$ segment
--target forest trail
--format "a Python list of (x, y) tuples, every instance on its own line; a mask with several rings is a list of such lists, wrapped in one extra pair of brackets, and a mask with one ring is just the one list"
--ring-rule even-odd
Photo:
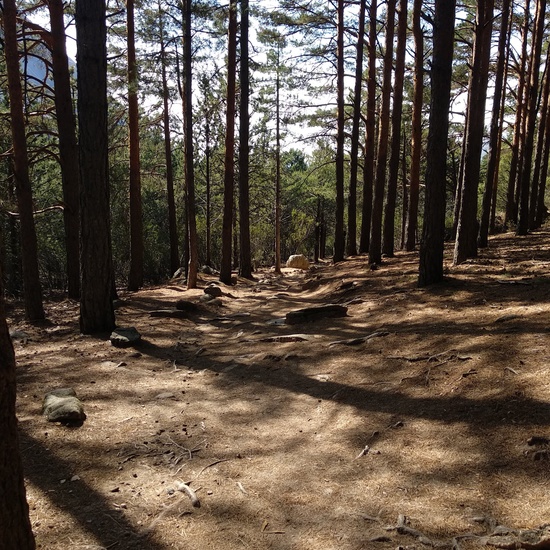
[[(512, 529), (536, 529), (550, 518), (550, 463), (545, 439), (527, 443), (533, 437), (550, 438), (550, 233), (548, 227), (527, 237), (497, 235), (479, 257), (458, 267), (447, 266), (447, 282), (431, 288), (417, 289), (417, 253), (398, 253), (372, 272), (365, 257), (354, 257), (338, 265), (318, 264), (307, 273), (285, 269), (282, 278), (263, 270), (254, 280), (222, 288), (221, 306), (199, 302), (205, 286), (216, 278), (201, 274), (199, 289), (187, 292), (177, 282), (122, 295), (117, 310), (117, 325), (137, 327), (144, 341), (135, 348), (114, 348), (107, 339), (80, 335), (77, 303), (57, 300), (46, 304), (48, 323), (27, 325), (18, 306), (9, 309), (10, 328), (26, 331), (30, 341), (15, 343), (18, 366), (18, 409), (31, 518), (39, 549), (235, 549), (342, 550), (440, 547), (463, 549), (512, 544), (522, 535)], [(41, 416), (42, 397), (53, 388), (72, 386), (83, 402), (88, 419), (80, 429), (49, 423)], [(346, 305), (347, 316), (294, 325), (280, 322), (289, 311), (325, 304)], [(171, 308), (181, 299), (197, 302), (200, 308), (186, 318), (152, 318), (152, 310)], [(180, 482), (187, 482), (202, 506), (193, 507)]]

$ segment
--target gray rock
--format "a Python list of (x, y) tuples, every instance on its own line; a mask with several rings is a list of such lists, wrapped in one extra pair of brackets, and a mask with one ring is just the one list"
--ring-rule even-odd
[(181, 299), (177, 301), (175, 305), (176, 309), (183, 311), (190, 312), (195, 312), (199, 309), (197, 305), (193, 302), (186, 300)]
[(154, 310), (149, 313), (151, 317), (156, 317), (177, 318), (187, 318), (187, 312), (182, 310), (177, 309), (173, 308), (175, 309), (170, 309)]
[(46, 393), (43, 403), (42, 411), (49, 422), (60, 422), (66, 424), (80, 425), (85, 421), (86, 417), (82, 403), (76, 396), (76, 392), (71, 388), (60, 388)]
[(224, 294), (221, 288), (217, 286), (213, 285), (209, 286), (208, 286), (204, 289), (204, 293), (209, 295), (213, 297), (220, 297)]
[(120, 327), (115, 329), (112, 333), (110, 337), (111, 344), (116, 347), (128, 347), (140, 342), (141, 338), (141, 334), (140, 334), (135, 327)]
[(298, 254), (300, 255), (291, 255), (288, 259), (286, 263), (286, 268), (294, 268), (304, 270), (309, 270), (310, 265), (308, 259), (304, 255)]
[(310, 322), (326, 318), (343, 317), (347, 315), (347, 307), (335, 304), (328, 304), (330, 305), (317, 306), (293, 311), (286, 314), (285, 320), (286, 324), (291, 325), (298, 324), (304, 322)]

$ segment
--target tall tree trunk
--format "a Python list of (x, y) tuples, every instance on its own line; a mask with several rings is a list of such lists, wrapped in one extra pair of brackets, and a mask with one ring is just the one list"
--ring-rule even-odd
[(169, 92), (167, 74), (167, 61), (165, 39), (163, 16), (161, 2), (159, 0), (158, 5), (160, 32), (161, 67), (162, 81), (163, 111), (163, 122), (165, 153), (168, 217), (170, 248), (170, 271), (173, 275), (180, 266), (179, 249), (175, 200), (174, 189), (174, 182), (170, 125)]
[(134, 0), (126, 0), (127, 32), (128, 113), (129, 123), (129, 148), (130, 166), (129, 172), (130, 178), (129, 183), (130, 235), (130, 265), (128, 281), (128, 290), (137, 291), (143, 284), (143, 275), (144, 253), (140, 163), (139, 117), (138, 98), (138, 80), (135, 45)]
[(105, 0), (77, 0), (76, 5), (78, 109), (79, 131), (81, 198), (81, 284), (80, 329), (85, 334), (112, 331), (116, 325), (112, 299), (112, 292), (114, 285), (111, 250), (108, 162), (106, 23)]
[(505, 63), (507, 60), (507, 53), (508, 31), (510, 15), (510, 4), (511, 0), (503, 0), (502, 7), (498, 47), (498, 56), (495, 74), (495, 89), (493, 97), (492, 113), (490, 127), (488, 160), (483, 199), (478, 241), (480, 247), (486, 247), (488, 244), (488, 238), (490, 222), (491, 206), (493, 194), (493, 187), (497, 170), (497, 160), (499, 159), (500, 137), (500, 118), (502, 99), (504, 92), (503, 84), (504, 84)]
[(517, 222), (518, 206), (516, 194), (518, 179), (521, 146), (523, 139), (523, 132), (524, 122), (526, 118), (526, 84), (527, 50), (529, 31), (530, 9), (530, 0), (525, 0), (524, 18), (525, 18), (522, 35), (522, 52), (519, 69), (516, 104), (516, 112), (512, 145), (511, 150), (511, 157), (508, 182), (505, 221), (506, 225)]
[(277, 44), (277, 63), (276, 86), (276, 136), (275, 159), (276, 170), (275, 185), (275, 273), (280, 274), (281, 272), (281, 183), (281, 163), (280, 154), (281, 150), (280, 113), (280, 90), (281, 86), (280, 77), (280, 44)]
[(3, 275), (0, 267), (0, 530), (2, 538), (0, 545), (3, 550), (34, 550), (35, 543), (29, 518), (29, 510), (26, 498), (22, 464), (20, 456), (18, 431), (16, 415), (16, 366), (14, 352), (6, 321), (4, 301)]
[(537, 113), (537, 106), (539, 90), (539, 79), (542, 42), (544, 34), (544, 22), (546, 7), (546, 0), (537, 0), (530, 63), (530, 70), (527, 96), (526, 131), (522, 153), (523, 162), (520, 180), (518, 211), (518, 221), (516, 233), (520, 235), (526, 235), (535, 217), (535, 204), (530, 205), (530, 197), (532, 166), (534, 144)]
[(210, 125), (208, 121), (206, 121), (205, 128), (205, 173), (206, 215), (205, 213), (206, 221), (206, 241), (205, 262), (207, 266), (211, 266), (211, 157), (210, 134)]
[[(541, 165), (540, 171), (537, 204), (537, 222), (539, 228), (541, 226), (548, 212), (544, 200), (546, 188), (546, 183), (548, 174), (548, 170), (550, 151), (550, 103), (548, 106), (546, 115), (540, 123), (544, 128), (544, 143), (539, 161)], [(547, 78), (550, 78), (550, 74), (547, 74)]]
[(252, 279), (252, 267), (250, 233), (250, 211), (249, 188), (249, 136), (250, 132), (249, 125), (249, 106), (250, 86), (249, 63), (249, 0), (240, 0), (241, 16), (240, 27), (241, 31), (240, 48), (240, 115), (239, 138), (239, 187), (240, 251), (239, 271), (241, 276), (248, 279)]
[(192, 11), (191, 0), (184, 0), (184, 38), (183, 51), (184, 73), (184, 139), (185, 177), (187, 198), (189, 258), (187, 278), (187, 288), (192, 289), (197, 287), (198, 265), (198, 242), (196, 220), (195, 191), (194, 164), (193, 121), (192, 86), (192, 30), (191, 23)]
[(469, 87), (467, 128), (464, 143), (465, 148), (463, 178), (459, 184), (462, 190), (454, 256), (454, 264), (460, 264), (468, 258), (477, 256), (477, 239), (478, 233), (477, 210), (479, 180), (485, 118), (485, 107), (488, 81), (494, 0), (479, 0), (477, 4), (475, 35), (473, 58)]
[(443, 281), (444, 230), (445, 226), (447, 150), (454, 37), (454, 27), (456, 0), (435, 0), (435, 8), (433, 38), (433, 54), (431, 72), (431, 102), (426, 164), (426, 194), (419, 268), (419, 287)]
[(236, 48), (237, 26), (237, 0), (230, 0), (229, 7), (228, 38), (227, 94), (226, 119), (225, 154), (224, 187), (224, 201), (222, 231), (222, 253), (220, 273), (220, 281), (226, 284), (231, 284), (232, 266), (232, 242), (234, 176), (235, 121), (236, 77)]
[(547, 50), (544, 82), (541, 101), (539, 122), (537, 130), (536, 151), (534, 163), (534, 168), (532, 181), (530, 214), (529, 219), (531, 230), (540, 227), (539, 215), (540, 209), (539, 201), (544, 199), (544, 192), (541, 200), (541, 185), (546, 179), (544, 156), (544, 149), (547, 131), (546, 121), (548, 116), (550, 89), (550, 45)]
[(350, 177), (348, 207), (347, 242), (347, 251), (348, 255), (357, 255), (357, 180), (358, 168), (359, 132), (361, 121), (361, 97), (363, 74), (364, 41), (365, 27), (366, 0), (360, 0), (358, 32), (356, 50), (355, 85), (354, 89), (353, 122), (351, 140), (350, 167)]
[(79, 212), (79, 194), (80, 180), (78, 156), (78, 147), (76, 137), (76, 120), (73, 107), (68, 59), (66, 51), (66, 38), (63, 13), (63, 0), (48, 0), (52, 42), (52, 59), (55, 95), (56, 117), (58, 131), (64, 207), (63, 214), (64, 220), (67, 269), (68, 297), (77, 301), (80, 297), (80, 279), (79, 234), (80, 229)]
[(344, 232), (344, 151), (345, 127), (344, 80), (345, 76), (344, 69), (344, 0), (338, 0), (337, 7), (337, 122), (336, 151), (335, 166), (336, 164), (336, 199), (335, 222), (335, 233), (334, 254), (333, 259), (334, 263), (339, 262), (344, 260), (345, 237)]
[(424, 86), (423, 80), (424, 76), (424, 40), (421, 22), (422, 0), (414, 0), (413, 11), (413, 32), (415, 44), (414, 79), (411, 146), (410, 189), (409, 205), (407, 217), (405, 249), (409, 251), (415, 250), (418, 222), (418, 212), (420, 181), (420, 174), (422, 147), (422, 117)]
[(383, 253), (390, 257), (394, 256), (395, 226), (395, 215), (400, 162), (401, 140), (401, 124), (403, 105), (403, 95), (407, 33), (407, 0), (400, 0), (399, 6), (395, 72), (393, 88), (393, 100), (391, 144), (391, 150), (389, 167), (388, 188), (384, 216)]
[(361, 231), (359, 252), (364, 253), (368, 252), (370, 244), (370, 236), (372, 212), (373, 185), (375, 165), (375, 141), (376, 119), (376, 55), (377, 33), (376, 16), (377, 18), (377, 0), (371, 0), (369, 10), (368, 67), (366, 115), (366, 124), (364, 154), (363, 181), (363, 197)]
[(45, 316), (42, 301), (42, 295), (38, 264), (36, 231), (34, 222), (32, 190), (29, 175), (29, 171), (22, 89), (19, 66), (19, 55), (17, 41), (17, 11), (15, 0), (6, 0), (4, 4), (3, 20), (4, 40), (4, 50), (6, 62), (13, 148), (13, 163), (16, 195), (19, 212), (25, 313), (28, 320), (42, 320)]
[(382, 96), (379, 127), (378, 150), (371, 225), (371, 233), (369, 251), (369, 263), (374, 264), (380, 264), (382, 255), (382, 224), (384, 197), (386, 181), (388, 149), (390, 122), (390, 109), (393, 61), (393, 45), (395, 30), (395, 18), (396, 0), (388, 0), (387, 7), (385, 47), (383, 70)]

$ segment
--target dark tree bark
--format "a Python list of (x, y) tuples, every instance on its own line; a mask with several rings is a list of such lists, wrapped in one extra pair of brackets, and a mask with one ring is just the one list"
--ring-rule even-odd
[(135, 39), (134, 6), (134, 0), (126, 0), (127, 34), (127, 60), (128, 94), (129, 144), (129, 185), (130, 235), (130, 265), (128, 281), (128, 290), (137, 291), (143, 284), (143, 273), (144, 253), (140, 163), (139, 113), (138, 102), (138, 78), (136, 58)]
[(526, 131), (522, 153), (523, 161), (519, 187), (518, 220), (516, 234), (521, 235), (526, 235), (530, 229), (530, 225), (534, 225), (536, 203), (536, 189), (532, 193), (533, 200), (530, 200), (532, 165), (536, 125), (539, 88), (539, 80), (542, 44), (545, 22), (546, 0), (537, 0), (533, 34), (527, 97)]
[(0, 541), (0, 545), (3, 550), (32, 550), (36, 547), (29, 517), (29, 509), (27, 504), (22, 465), (20, 456), (18, 430), (16, 416), (16, 366), (14, 352), (6, 321), (4, 302), (3, 275), (0, 268)]
[(80, 329), (84, 334), (112, 331), (116, 325), (112, 300), (112, 292), (114, 285), (111, 250), (108, 163), (107, 85), (106, 28), (106, 9), (104, 0), (77, 0), (76, 5), (78, 105), (81, 188), (81, 286)]
[(161, 3), (159, 0), (158, 6), (160, 33), (161, 70), (162, 76), (163, 116), (164, 143), (165, 147), (168, 215), (170, 246), (170, 270), (173, 275), (180, 266), (176, 211), (174, 189), (174, 182), (170, 125), (169, 94), (167, 74), (167, 61), (163, 19)]
[(369, 12), (368, 64), (369, 62), (367, 86), (366, 123), (364, 154), (363, 181), (363, 188), (362, 193), (363, 197), (361, 231), (359, 252), (364, 253), (368, 252), (370, 244), (370, 236), (372, 213), (373, 187), (375, 159), (376, 100), (376, 52), (377, 30), (376, 20), (377, 14), (377, 0), (371, 0)]
[(339, 262), (344, 260), (345, 237), (344, 232), (344, 153), (345, 125), (344, 82), (345, 75), (344, 70), (344, 0), (338, 0), (337, 9), (337, 121), (336, 154), (335, 162), (336, 170), (336, 199), (335, 222), (335, 233), (334, 254), (333, 259), (334, 263)]
[(488, 161), (487, 168), (478, 241), (480, 247), (487, 247), (494, 187), (497, 180), (498, 167), (497, 163), (500, 157), (500, 140), (502, 98), (504, 94), (504, 88), (505, 64), (507, 60), (507, 52), (508, 34), (510, 15), (510, 6), (511, 0), (503, 0), (502, 5), (498, 50), (498, 56), (495, 74), (495, 89), (493, 100), (490, 128)]
[(426, 194), (423, 229), (420, 251), (419, 276), (419, 287), (443, 281), (443, 262), (446, 196), (446, 172), (451, 80), (454, 42), (454, 27), (456, 0), (435, 0), (435, 8), (433, 38), (433, 55), (431, 71), (431, 96), (429, 130), (427, 149)]
[[(545, 68), (545, 74), (541, 102), (539, 120), (537, 131), (536, 148), (530, 201), (532, 205), (530, 209), (530, 229), (535, 229), (540, 227), (539, 218), (539, 201), (541, 200), (541, 183), (546, 180), (544, 152), (547, 130), (546, 121), (548, 116), (550, 88), (550, 80), (548, 72), (550, 68), (550, 44), (547, 49)], [(542, 200), (544, 200), (544, 193), (542, 193)]]
[(378, 149), (372, 213), (369, 253), (369, 263), (374, 264), (380, 264), (382, 254), (382, 225), (384, 198), (386, 183), (388, 149), (390, 122), (391, 118), (390, 111), (393, 59), (393, 45), (395, 30), (395, 20), (396, 0), (388, 0), (387, 7), (385, 47), (381, 105), (379, 127)]
[(240, 27), (241, 31), (240, 46), (240, 90), (239, 163), (239, 188), (240, 254), (239, 271), (241, 276), (248, 279), (252, 279), (252, 267), (250, 233), (250, 210), (249, 187), (249, 136), (250, 132), (249, 115), (250, 80), (249, 69), (249, 0), (240, 0), (241, 12)]
[(226, 122), (225, 153), (224, 190), (224, 201), (222, 231), (222, 253), (220, 273), (220, 281), (226, 284), (231, 284), (232, 268), (233, 209), (234, 205), (233, 193), (234, 189), (234, 175), (235, 117), (236, 81), (236, 55), (237, 21), (237, 0), (230, 0), (229, 9), (228, 36), (228, 44), (227, 91)]
[(353, 122), (351, 140), (350, 165), (350, 177), (348, 207), (347, 242), (347, 251), (348, 255), (357, 255), (357, 178), (358, 170), (359, 132), (361, 121), (361, 97), (363, 74), (364, 41), (365, 27), (366, 0), (360, 0), (358, 31), (356, 50), (355, 85), (354, 89)]
[(477, 214), (478, 192), (485, 120), (485, 107), (487, 91), (493, 16), (494, 0), (479, 0), (477, 4), (475, 35), (473, 60), (469, 84), (468, 109), (468, 116), (466, 134), (464, 142), (464, 167), (462, 180), (459, 184), (462, 190), (454, 256), (454, 264), (460, 264), (468, 258), (477, 257), (477, 243), (478, 229)]
[(79, 233), (80, 229), (79, 212), (79, 196), (80, 180), (78, 156), (78, 146), (76, 136), (76, 119), (73, 108), (68, 58), (66, 51), (66, 38), (63, 13), (63, 0), (47, 0), (50, 18), (53, 74), (54, 78), (56, 117), (59, 139), (59, 149), (62, 179), (64, 210), (63, 210), (67, 267), (68, 297), (77, 301), (80, 297), (80, 284)]
[[(543, 142), (542, 150), (538, 156), (537, 161), (537, 165), (540, 164), (540, 169), (538, 187), (536, 221), (537, 227), (541, 226), (547, 214), (547, 209), (544, 202), (546, 187), (546, 182), (548, 174), (549, 159), (550, 153), (550, 104), (547, 100), (547, 107), (545, 115), (541, 119), (540, 123), (543, 130), (541, 138)], [(550, 81), (550, 74), (547, 73), (546, 77), (549, 83)], [(547, 66), (547, 72), (550, 69)]]
[(411, 147), (410, 190), (406, 229), (406, 238), (405, 247), (407, 251), (415, 250), (418, 222), (418, 212), (420, 181), (420, 174), (422, 147), (422, 116), (424, 85), (424, 69), (423, 65), (424, 51), (424, 40), (421, 22), (422, 0), (414, 0), (413, 11), (413, 32), (415, 44), (414, 77)]
[(280, 44), (277, 44), (277, 63), (276, 86), (276, 135), (275, 158), (276, 171), (275, 184), (275, 273), (280, 274), (281, 272), (281, 183), (281, 154), (280, 108), (280, 91), (281, 87), (280, 76)]
[(529, 33), (530, 5), (530, 0), (525, 0), (525, 7), (524, 11), (525, 19), (522, 36), (522, 52), (519, 69), (517, 91), (515, 124), (511, 152), (511, 157), (507, 191), (507, 196), (505, 216), (505, 224), (513, 223), (517, 223), (518, 206), (516, 190), (518, 186), (518, 173), (521, 173), (520, 166), (520, 151), (522, 147), (524, 122), (526, 118), (526, 88), (527, 46)]
[(184, 52), (183, 56), (184, 66), (184, 135), (185, 176), (187, 195), (187, 203), (189, 242), (189, 258), (187, 280), (188, 289), (196, 288), (198, 272), (198, 241), (196, 221), (195, 192), (194, 163), (193, 120), (192, 87), (192, 38), (191, 19), (192, 15), (191, 0), (184, 0)]
[(396, 50), (395, 73), (393, 87), (393, 106), (391, 124), (391, 150), (389, 167), (388, 188), (384, 216), (383, 246), (382, 250), (385, 255), (390, 257), (394, 256), (395, 226), (395, 215), (400, 162), (401, 140), (401, 128), (403, 104), (403, 95), (407, 33), (407, 0), (399, 0), (397, 44)]
[(19, 56), (17, 40), (17, 11), (15, 0), (6, 0), (4, 4), (3, 18), (4, 42), (4, 49), (8, 82), (8, 89), (13, 149), (13, 167), (15, 182), (15, 189), (19, 213), (24, 295), (25, 311), (27, 319), (32, 320), (43, 319), (45, 315), (42, 302), (42, 295), (38, 264), (36, 231), (34, 222), (32, 190), (29, 175), (29, 171), (22, 88), (19, 67)]

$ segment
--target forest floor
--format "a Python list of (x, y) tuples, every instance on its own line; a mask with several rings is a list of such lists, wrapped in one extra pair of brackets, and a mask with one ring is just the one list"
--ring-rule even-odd
[[(282, 277), (266, 270), (223, 290), (220, 306), (199, 302), (205, 286), (217, 278), (201, 274), (199, 288), (188, 292), (177, 281), (131, 294), (123, 292), (116, 313), (118, 326), (136, 326), (144, 340), (134, 348), (114, 348), (107, 337), (82, 336), (78, 328), (78, 304), (70, 301), (48, 301), (46, 323), (25, 324), (19, 306), (10, 304), (10, 328), (24, 330), (31, 339), (15, 343), (18, 374), (18, 412), (31, 518), (39, 549), (78, 549), (240, 549), (329, 550), (449, 548), (464, 550), (483, 547), (524, 548), (516, 543), (529, 535), (537, 540), (528, 548), (549, 548), (547, 532), (521, 533), (516, 529), (535, 529), (550, 521), (550, 465), (547, 439), (550, 435), (550, 232), (548, 228), (521, 239), (509, 233), (496, 236), (478, 258), (458, 267), (446, 266), (447, 282), (429, 288), (417, 289), (417, 253), (399, 253), (371, 271), (366, 257), (354, 257), (337, 265), (317, 264), (308, 273), (284, 268)], [(84, 404), (87, 419), (79, 429), (47, 422), (40, 410), (46, 391), (72, 386)], [(327, 303), (347, 306), (347, 316), (291, 325), (279, 322), (290, 311)], [(197, 302), (199, 309), (184, 319), (151, 317), (150, 311), (171, 308), (181, 299)], [(202, 506), (194, 508), (182, 482), (194, 490)]]

